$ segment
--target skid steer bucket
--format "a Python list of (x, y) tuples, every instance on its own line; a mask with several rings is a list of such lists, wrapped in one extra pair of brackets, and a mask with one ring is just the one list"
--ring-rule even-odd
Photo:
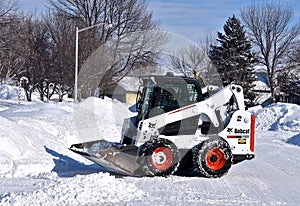
[(114, 172), (125, 175), (132, 175), (130, 176), (138, 175), (138, 170), (140, 167), (140, 165), (136, 163), (137, 157), (137, 152), (138, 148), (134, 145), (130, 145), (126, 146), (118, 144), (108, 142), (104, 140), (99, 140), (101, 141), (90, 142), (72, 145), (69, 150), (81, 155), (97, 164)]

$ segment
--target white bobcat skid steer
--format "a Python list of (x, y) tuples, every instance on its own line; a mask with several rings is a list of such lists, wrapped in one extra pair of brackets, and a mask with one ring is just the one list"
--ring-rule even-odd
[(203, 92), (199, 81), (193, 78), (168, 76), (149, 76), (140, 78), (140, 85), (137, 101), (138, 116), (124, 120), (121, 143), (110, 143), (103, 140), (72, 145), (71, 150), (84, 156), (100, 165), (119, 173), (129, 175), (156, 175), (163, 176), (174, 173), (178, 169), (196, 169), (206, 177), (219, 177), (227, 173), (233, 163), (237, 163), (244, 160), (254, 158), (254, 137), (255, 117), (245, 110), (243, 93), (243, 89), (236, 85), (230, 85), (224, 88), (208, 86)]

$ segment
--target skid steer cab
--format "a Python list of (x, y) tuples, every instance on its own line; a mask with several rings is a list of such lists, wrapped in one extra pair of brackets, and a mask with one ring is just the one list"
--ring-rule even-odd
[(194, 78), (169, 76), (146, 76), (140, 77), (140, 85), (136, 103), (137, 115), (124, 121), (121, 142), (117, 143), (106, 142), (99, 137), (99, 141), (81, 143), (71, 146), (71, 150), (82, 155), (100, 165), (118, 173), (135, 176), (165, 176), (173, 173), (178, 170), (196, 170), (206, 177), (219, 177), (227, 173), (231, 166), (244, 160), (254, 158), (254, 151), (255, 119), (253, 115), (245, 110), (243, 91), (242, 87), (235, 85), (229, 85), (223, 88), (212, 86), (202, 87), (199, 80)]

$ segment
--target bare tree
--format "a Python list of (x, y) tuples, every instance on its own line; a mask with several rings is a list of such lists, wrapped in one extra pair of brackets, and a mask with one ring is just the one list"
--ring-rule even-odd
[[(111, 35), (112, 30), (108, 28), (108, 25), (113, 22), (110, 20), (110, 16), (116, 14), (109, 14), (108, 12), (110, 4), (109, 5), (110, 0), (48, 0), (50, 4), (54, 9), (55, 13), (63, 16), (66, 20), (71, 21), (74, 23), (72, 31), (75, 35), (75, 26), (82, 28), (87, 27), (101, 23), (104, 23), (99, 26), (81, 33), (80, 34), (79, 43), (80, 45), (79, 62), (80, 67), (86, 59), (91, 53), (93, 51), (107, 40)], [(75, 45), (73, 45), (74, 49), (75, 51)]]
[(199, 46), (204, 52), (208, 57), (211, 49), (212, 44), (213, 45), (216, 45), (217, 44), (217, 40), (215, 39), (217, 39), (216, 32), (214, 31), (208, 31), (205, 35), (203, 39), (199, 39)]
[(190, 45), (188, 46), (183, 48), (178, 52), (170, 57), (173, 68), (178, 70), (186, 76), (190, 76), (197, 77), (201, 69), (206, 65), (207, 61), (207, 56), (206, 54), (199, 46), (195, 45)]
[(95, 25), (95, 24), (99, 23), (99, 21), (103, 22), (107, 21), (109, 17), (108, 16), (106, 12), (105, 12), (108, 5), (106, 0), (49, 0), (50, 3), (58, 13), (64, 14), (66, 18), (72, 19), (76, 19), (80, 22), (82, 22), (87, 26)]
[(288, 57), (285, 65), (281, 72), (278, 75), (278, 83), (280, 90), (281, 91), (287, 93), (285, 94), (289, 94), (291, 91), (290, 92), (291, 86), (291, 84), (299, 80), (300, 78), (300, 44), (298, 41), (298, 43), (294, 45), (294, 46), (288, 53)]
[[(102, 70), (97, 72), (103, 73), (100, 78), (96, 74), (95, 78), (101, 79), (100, 86), (104, 83), (109, 84), (119, 81), (125, 75), (130, 71), (145, 65), (150, 62), (152, 62), (155, 55), (155, 49), (162, 44), (162, 35), (153, 31), (159, 28), (152, 18), (152, 13), (148, 11), (146, 2), (143, 0), (84, 0), (80, 1), (66, 0), (50, 0), (51, 5), (57, 10), (55, 11), (62, 13), (66, 16), (75, 20), (77, 25), (81, 28), (91, 26), (96, 24), (103, 23), (102, 25), (81, 33), (79, 44), (80, 45), (79, 63), (80, 67), (85, 63), (87, 59), (98, 47), (102, 46), (106, 43), (105, 47), (110, 51), (104, 50), (100, 57), (107, 56), (105, 59), (109, 60), (110, 64), (105, 67), (96, 67)], [(108, 25), (112, 25), (111, 29)], [(88, 79), (90, 78), (83, 75)]]
[(186, 76), (191, 76), (199, 78), (202, 84), (219, 84), (220, 82), (213, 81), (213, 79), (216, 80), (217, 71), (211, 63), (210, 59), (208, 57), (210, 50), (211, 45), (216, 42), (215, 34), (211, 32), (208, 32), (205, 37), (205, 39), (200, 39), (198, 44), (194, 44), (184, 47), (177, 52), (170, 56), (170, 60), (172, 65), (174, 69), (180, 72)]
[(7, 16), (10, 12), (15, 11), (17, 2), (17, 0), (0, 0), (0, 15), (1, 23), (5, 22), (7, 20)]
[(15, 0), (0, 0), (0, 40), (0, 48), (1, 48), (5, 47), (7, 42), (6, 39), (7, 36), (12, 34), (11, 31), (7, 30), (7, 26), (8, 26), (12, 23), (14, 18), (13, 17), (16, 9), (16, 5), (17, 1)]
[(17, 17), (15, 13), (16, 7), (16, 1), (8, 0), (0, 0), (0, 58), (0, 74), (1, 82), (6, 81), (8, 81), (16, 75), (16, 72), (12, 69), (17, 66), (19, 62), (16, 60), (15, 56), (12, 51), (12, 47), (11, 43), (15, 41), (16, 40), (17, 28), (16, 30), (17, 26), (16, 24), (18, 21)]
[(288, 62), (288, 66), (294, 68), (300, 69), (300, 42), (298, 41), (290, 51), (289, 50), (288, 57), (289, 61)]
[(278, 85), (276, 78), (276, 74), (283, 68), (286, 61), (287, 53), (291, 47), (298, 41), (297, 37), (299, 36), (300, 32), (300, 22), (299, 22), (292, 26), (290, 26), (292, 20), (293, 14), (293, 10), (288, 4), (284, 5), (279, 3), (275, 5), (275, 4), (266, 3), (262, 5), (257, 4), (253, 4), (245, 9), (241, 10), (241, 16), (245, 26), (249, 29), (251, 34), (253, 38), (253, 42), (259, 49), (261, 57), (261, 61), (266, 67), (271, 91), (272, 95), (272, 101), (275, 102), (275, 90)]
[(0, 50), (0, 71), (1, 81), (7, 83), (11, 82), (14, 79), (18, 77), (20, 73), (24, 71), (23, 65), (24, 61), (21, 59), (22, 54), (18, 49), (21, 45), (19, 40), (20, 34), (18, 31), (20, 30), (20, 26), (19, 22), (20, 16), (15, 15), (14, 17), (11, 17), (12, 23), (8, 25), (5, 26), (5, 30), (4, 28), (2, 28), (6, 33), (10, 33), (11, 34), (4, 37), (3, 38), (3, 42), (2, 47)]
[(111, 63), (104, 76), (101, 83), (109, 84), (109, 82), (116, 82), (129, 72), (136, 69), (153, 65), (155, 62), (158, 47), (162, 45), (166, 39), (166, 38), (163, 32), (158, 31), (158, 24), (152, 20), (152, 13), (148, 11), (146, 2), (142, 0), (111, 0), (110, 3), (109, 10), (106, 12), (110, 14), (110, 21), (114, 26), (112, 30), (112, 40), (111, 38), (112, 45), (111, 49), (113, 53), (112, 56)]
[(118, 37), (110, 42), (110, 49), (112, 53), (111, 57), (110, 66), (106, 71), (102, 80), (102, 82), (108, 82), (113, 80), (113, 82), (117, 82), (130, 72), (137, 69), (155, 65), (155, 63), (157, 56), (158, 47), (165, 42), (165, 37), (164, 33), (158, 31), (144, 30), (137, 30), (137, 31)]
[(40, 93), (41, 99), (43, 101), (43, 82), (48, 78), (49, 74), (49, 70), (51, 62), (49, 57), (51, 53), (49, 49), (49, 36), (46, 28), (42, 19), (32, 15), (27, 15), (19, 17), (19, 25), (18, 32), (17, 41), (13, 43), (14, 46), (13, 51), (18, 55), (18, 59), (21, 63), (21, 72), (18, 73), (17, 77), (25, 76), (29, 79), (29, 83), (25, 89), (28, 102), (31, 101), (31, 95), (34, 89), (38, 89)]
[[(72, 18), (67, 18), (63, 13), (59, 13), (48, 11), (48, 13), (44, 15), (43, 19), (51, 40), (49, 43), (49, 45), (51, 52), (51, 62), (50, 73), (48, 79), (48, 83), (55, 83), (55, 89), (52, 91), (57, 91), (59, 97), (59, 101), (62, 101), (64, 95), (68, 94), (73, 88), (74, 76), (74, 66), (73, 66), (75, 59), (74, 53), (75, 35), (74, 37), (75, 30), (74, 26), (75, 22)], [(51, 94), (47, 94), (47, 97), (51, 97)]]

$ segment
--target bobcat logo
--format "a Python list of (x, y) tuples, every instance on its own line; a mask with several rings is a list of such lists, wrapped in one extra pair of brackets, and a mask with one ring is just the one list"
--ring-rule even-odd
[(227, 131), (228, 133), (232, 133), (233, 132), (233, 128), (228, 128)]
[(155, 129), (156, 123), (153, 124), (151, 123), (150, 122), (148, 127), (153, 129), (154, 127)]

